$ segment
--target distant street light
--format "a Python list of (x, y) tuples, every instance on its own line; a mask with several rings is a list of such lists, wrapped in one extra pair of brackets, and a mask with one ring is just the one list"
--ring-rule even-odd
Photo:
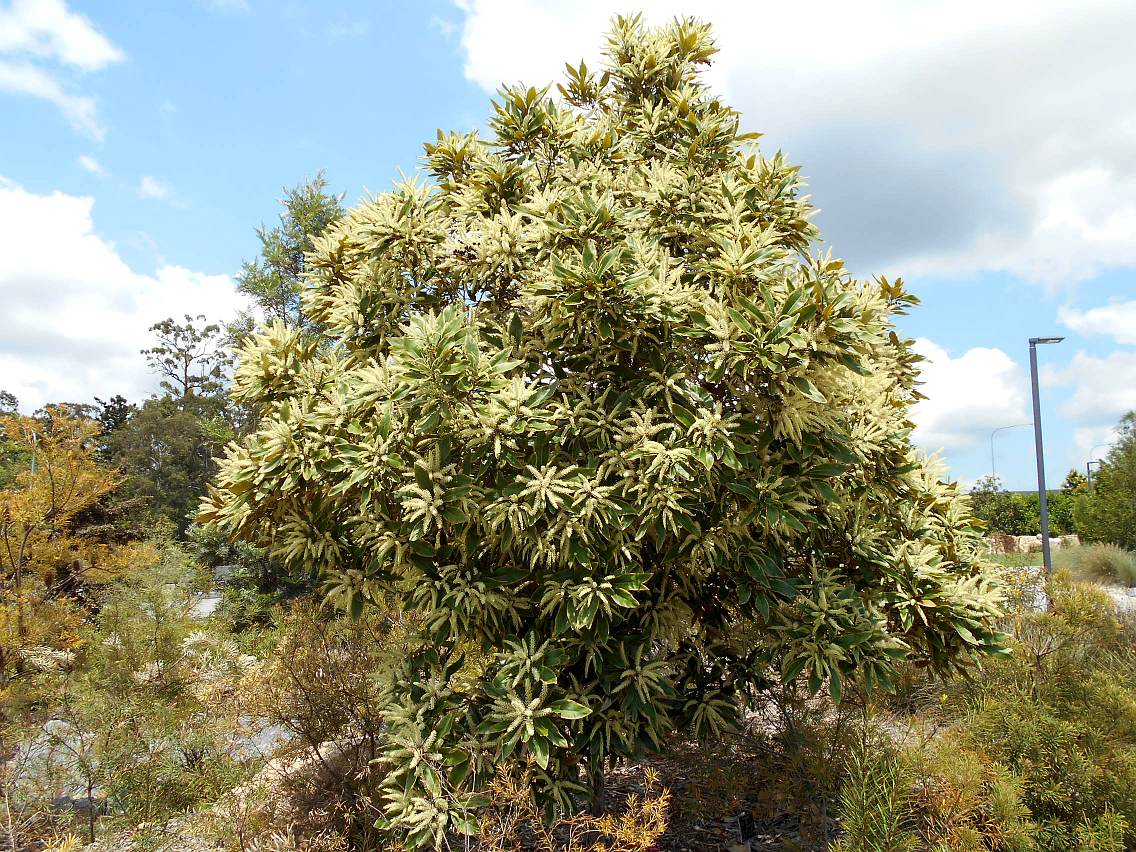
[(1098, 467), (1104, 463), (1100, 460), (1094, 460), (1090, 459), (1086, 464), (1088, 488), (1091, 494), (1093, 491), (1093, 487), (1092, 465), (1096, 464)]
[(995, 435), (1000, 431), (1032, 425), (1032, 423), (1023, 423), (1004, 426), (992, 430), (990, 437), (991, 476), (992, 478), (996, 478), (995, 468), (994, 439)]
[(1089, 492), (1093, 493), (1093, 486), (1092, 465), (1095, 464), (1099, 466), (1103, 464), (1103, 461), (1093, 459), (1096, 449), (1105, 448), (1110, 444), (1103, 444), (1093, 446), (1089, 454), (1089, 458), (1086, 465)]
[(1052, 576), (1052, 559), (1049, 538), (1049, 526), (1047, 492), (1045, 478), (1042, 430), (1036, 348), (1038, 344), (1054, 344), (1062, 342), (1063, 337), (1029, 338), (1034, 433), (1040, 510), (1043, 562), (1046, 576)]

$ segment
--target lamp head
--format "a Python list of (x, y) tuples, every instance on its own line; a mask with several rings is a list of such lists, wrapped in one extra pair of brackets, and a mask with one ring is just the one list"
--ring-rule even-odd
[(1030, 345), (1045, 344), (1055, 344), (1063, 341), (1065, 337), (1058, 336), (1054, 337), (1029, 338)]

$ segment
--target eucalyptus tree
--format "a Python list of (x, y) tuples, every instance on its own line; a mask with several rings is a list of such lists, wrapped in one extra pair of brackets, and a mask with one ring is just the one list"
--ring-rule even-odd
[(214, 323), (207, 323), (204, 315), (193, 316), (186, 314), (184, 323), (177, 322), (172, 318), (167, 318), (151, 326), (149, 330), (156, 337), (154, 346), (142, 351), (152, 372), (160, 376), (162, 390), (173, 399), (184, 402), (195, 396), (204, 397), (215, 396), (224, 389), (225, 373), (231, 358), (221, 326)]
[(687, 19), (650, 30), (637, 18), (617, 18), (608, 40), (603, 73), (572, 66), (558, 91), (505, 87), (491, 108), (491, 137), (441, 132), (425, 149), (430, 181), (410, 180), (357, 206), (313, 244), (304, 311), (326, 334), (322, 342), (275, 322), (247, 342), (234, 377), (234, 395), (261, 412), (257, 432), (230, 448), (200, 517), (268, 547), (283, 564), (322, 573), (328, 593), (352, 612), (391, 599), (422, 614), (426, 631), (385, 694), (387, 776), (382, 820), (409, 844), (440, 843), (447, 830), (474, 831), (478, 790), (503, 760), (531, 761), (534, 794), (550, 812), (574, 808), (596, 791), (606, 763), (659, 748), (677, 728), (711, 737), (733, 723), (742, 700), (780, 678), (840, 697), (850, 681), (887, 689), (901, 659), (953, 670), (1003, 650), (995, 625), (1000, 595), (986, 573), (968, 503), (910, 443), (919, 359), (892, 321), (916, 301), (898, 280), (855, 281), (840, 260), (813, 251), (819, 237), (798, 170), (779, 153), (768, 157), (700, 76), (715, 51), (708, 26)]

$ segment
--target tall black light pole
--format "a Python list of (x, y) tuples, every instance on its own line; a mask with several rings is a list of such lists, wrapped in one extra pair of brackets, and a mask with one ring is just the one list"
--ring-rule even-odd
[(1047, 337), (1043, 338), (1029, 338), (1032, 393), (1033, 417), (1040, 511), (1043, 561), (1046, 576), (1052, 576), (1052, 561), (1049, 537), (1049, 527), (1047, 493), (1045, 479), (1042, 431), (1036, 348), (1038, 344), (1055, 344), (1062, 341), (1064, 337)]

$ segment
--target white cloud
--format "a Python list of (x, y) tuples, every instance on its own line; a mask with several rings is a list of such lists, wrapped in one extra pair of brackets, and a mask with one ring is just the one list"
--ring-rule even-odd
[(11, 5), (0, 9), (0, 91), (41, 98), (57, 106), (76, 130), (96, 140), (102, 140), (104, 131), (97, 119), (95, 100), (89, 96), (73, 92), (62, 82), (59, 68), (46, 66), (63, 66), (85, 72), (98, 70), (125, 58), (125, 54), (113, 44), (84, 16), (69, 10), (63, 0), (13, 0)]
[(98, 177), (103, 178), (107, 177), (109, 173), (93, 156), (84, 154), (78, 157), (78, 162), (81, 168), (90, 173)]
[(1108, 336), (1121, 344), (1136, 344), (1136, 300), (1126, 302), (1115, 301), (1103, 306), (1083, 311), (1069, 307), (1059, 308), (1058, 319), (1063, 325), (1083, 335), (1098, 334)]
[(1101, 426), (1079, 427), (1074, 430), (1073, 434), (1074, 458), (1087, 461), (1103, 459), (1107, 454), (1109, 449), (1119, 436), (1116, 426)]
[(1136, 409), (1136, 351), (1117, 350), (1104, 357), (1096, 357), (1083, 352), (1077, 352), (1068, 367), (1046, 369), (1041, 376), (1047, 385), (1073, 386), (1073, 395), (1062, 405), (1062, 412), (1071, 418), (1096, 423), (1101, 426), (1114, 424), (1123, 414)]
[(927, 398), (914, 405), (912, 416), (916, 426), (913, 441), (928, 452), (966, 447), (987, 436), (993, 429), (1029, 421), (1025, 388), (1029, 385), (1021, 367), (1000, 349), (974, 348), (953, 359), (947, 350), (930, 340), (918, 339), (914, 349), (926, 359), (922, 365), (922, 392)]
[(54, 59), (86, 71), (97, 70), (124, 58), (123, 52), (115, 46), (84, 16), (67, 9), (65, 0), (14, 0), (8, 9), (0, 8), (0, 53), (26, 54), (42, 58)]
[(80, 401), (121, 393), (136, 400), (155, 389), (158, 381), (150, 375), (140, 350), (150, 345), (149, 326), (166, 317), (203, 313), (212, 320), (227, 320), (246, 304), (227, 275), (210, 275), (173, 265), (163, 265), (150, 274), (135, 272), (124, 262), (113, 245), (96, 234), (92, 218), (93, 198), (56, 193), (37, 195), (0, 178), (0, 289), (5, 295), (6, 310), (0, 316), (0, 386), (18, 395), (22, 410), (29, 411), (49, 401)]
[[(1122, 0), (1088, 0), (1083, 3), (967, 0), (914, 4), (900, 0), (771, 4), (705, 0), (693, 7), (678, 0), (657, 0), (649, 5), (652, 24), (692, 13), (713, 23), (721, 51), (709, 79), (742, 113), (747, 129), (766, 131), (765, 149), (784, 148), (809, 177), (822, 231), (857, 270), (960, 275), (1002, 269), (1053, 288), (1086, 279), (1109, 266), (1136, 265), (1136, 111), (1136, 54), (1129, 43), (1136, 24), (1136, 5)], [(491, 93), (502, 82), (542, 83), (562, 79), (563, 63), (584, 57), (596, 68), (609, 17), (623, 9), (601, 0), (455, 0), (464, 17), (461, 40), (467, 77)]]
[(148, 175), (143, 175), (140, 180), (137, 192), (139, 198), (147, 200), (156, 200), (166, 202), (178, 207), (187, 207), (188, 203), (179, 197), (171, 183)]
[(31, 64), (23, 62), (9, 62), (0, 60), (0, 91), (36, 97), (49, 101), (59, 108), (75, 130), (97, 141), (101, 141), (106, 133), (97, 118), (96, 104), (93, 98), (68, 92), (54, 76)]

